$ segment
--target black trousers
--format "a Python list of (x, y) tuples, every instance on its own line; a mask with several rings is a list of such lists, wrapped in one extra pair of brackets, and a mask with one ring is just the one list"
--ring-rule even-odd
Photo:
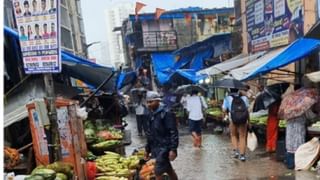
[(146, 115), (136, 115), (137, 125), (139, 135), (140, 133), (141, 135), (143, 130), (145, 134), (147, 130), (147, 122), (148, 120)]

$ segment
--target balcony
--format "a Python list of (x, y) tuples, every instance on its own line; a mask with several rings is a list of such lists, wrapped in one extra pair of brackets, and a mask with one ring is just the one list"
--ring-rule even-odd
[(148, 31), (146, 32), (136, 32), (131, 34), (127, 36), (132, 45), (133, 45), (138, 49), (136, 50), (142, 52), (161, 51), (172, 51), (178, 49), (177, 39), (177, 35), (176, 31)]

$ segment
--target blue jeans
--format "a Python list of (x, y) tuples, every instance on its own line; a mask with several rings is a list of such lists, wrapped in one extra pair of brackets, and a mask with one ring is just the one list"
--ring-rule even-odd
[(291, 153), (287, 152), (286, 155), (286, 164), (288, 169), (294, 169), (295, 167), (295, 157), (294, 159), (295, 154), (293, 153)]

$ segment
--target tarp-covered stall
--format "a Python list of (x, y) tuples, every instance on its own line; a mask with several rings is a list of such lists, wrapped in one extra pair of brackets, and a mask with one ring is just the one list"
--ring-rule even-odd
[(301, 38), (297, 40), (296, 40), (279, 54), (271, 59), (267, 63), (262, 65), (257, 68), (252, 72), (242, 79), (244, 80), (248, 80), (258, 76), (263, 75), (269, 72), (280, 68), (290, 64), (303, 58), (309, 55), (319, 48), (320, 46), (320, 40), (305, 38)]

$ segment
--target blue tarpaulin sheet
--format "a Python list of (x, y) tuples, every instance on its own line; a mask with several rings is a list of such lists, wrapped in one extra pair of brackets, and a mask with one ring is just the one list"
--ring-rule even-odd
[[(213, 49), (216, 44), (223, 43), (231, 41), (231, 33), (224, 33), (220, 34), (214, 35), (202, 41), (197, 42), (185, 47), (179, 49), (173, 52), (173, 54), (183, 56), (187, 54), (193, 53), (195, 54), (199, 52), (199, 51), (203, 51), (209, 49)], [(229, 42), (228, 44), (230, 44)]]
[(117, 88), (118, 90), (122, 88), (127, 85), (134, 83), (137, 77), (136, 73), (135, 71), (132, 71), (128, 72), (121, 72), (118, 78), (117, 84)]
[(246, 80), (251, 79), (260, 75), (263, 75), (273, 70), (275, 70), (285, 66), (301, 59), (307, 56), (315, 50), (319, 48), (320, 46), (320, 40), (305, 38), (300, 38), (294, 42), (284, 50), (284, 51), (264, 65), (257, 69), (251, 73), (246, 77), (242, 80)]
[(197, 70), (195, 69), (179, 69), (175, 67), (180, 67), (176, 64), (182, 65), (178, 62), (175, 62), (174, 55), (173, 55), (169, 53), (153, 53), (152, 56), (152, 60), (156, 76), (160, 84), (165, 84), (169, 83), (175, 79), (182, 79), (180, 78), (186, 79), (192, 82), (192, 83), (196, 83), (200, 80), (205, 78), (207, 76), (205, 75), (198, 75), (196, 74)]
[(205, 50), (196, 54), (193, 59), (190, 65), (190, 69), (199, 70), (203, 69), (204, 67), (204, 61), (207, 59), (212, 57), (214, 52), (213, 52), (212, 48), (209, 48)]
[(156, 77), (158, 77), (157, 78), (161, 85), (162, 84), (166, 83), (169, 79), (169, 76), (175, 71), (173, 70), (174, 64), (174, 56), (170, 53), (152, 53), (152, 61)]

